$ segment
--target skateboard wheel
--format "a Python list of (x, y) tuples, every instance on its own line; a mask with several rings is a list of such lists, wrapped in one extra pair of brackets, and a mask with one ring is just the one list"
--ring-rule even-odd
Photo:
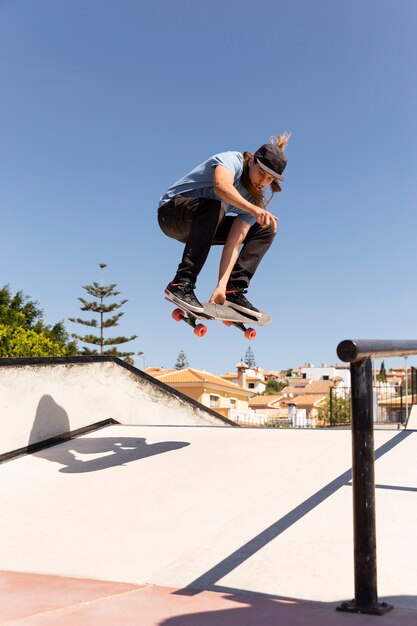
[(177, 308), (171, 314), (173, 319), (178, 322), (184, 319), (185, 315), (183, 311), (181, 309)]
[(250, 328), (245, 331), (245, 338), (249, 339), (247, 340), (254, 340), (257, 334), (255, 329), (251, 328)]
[(206, 326), (202, 324), (198, 324), (194, 329), (194, 333), (199, 337), (203, 337), (206, 333), (207, 332), (207, 328)]
[(228, 327), (232, 326), (232, 322), (228, 321), (223, 321), (223, 324)]

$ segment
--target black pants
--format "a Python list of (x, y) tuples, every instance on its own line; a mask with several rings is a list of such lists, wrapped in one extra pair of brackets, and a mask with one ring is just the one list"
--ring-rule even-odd
[[(158, 218), (159, 226), (166, 235), (185, 244), (183, 255), (173, 282), (180, 283), (190, 283), (194, 288), (198, 276), (206, 260), (212, 245), (224, 245), (235, 217), (226, 215), (219, 223), (219, 219), (222, 213), (222, 203), (216, 200), (203, 198), (189, 198), (178, 195), (158, 209)], [(229, 278), (227, 289), (236, 289), (247, 288), (251, 279), (263, 257), (269, 248), (275, 236), (272, 227), (262, 228), (256, 223), (249, 230), (244, 241), (238, 258)]]

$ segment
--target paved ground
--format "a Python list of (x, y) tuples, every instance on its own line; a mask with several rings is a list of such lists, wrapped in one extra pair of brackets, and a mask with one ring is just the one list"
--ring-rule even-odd
[(335, 606), (353, 597), (351, 458), (350, 431), (228, 429), (203, 427), (148, 427), (114, 426), (25, 457), (0, 465), (0, 571), (0, 623), (18, 625), (119, 624), (183, 626), (298, 624), (369, 624), (379, 618), (385, 625), (417, 623), (417, 572), (415, 523), (417, 518), (417, 431), (380, 431), (375, 432), (377, 501), (378, 585), (379, 600), (394, 603), (394, 610), (380, 618), (335, 612)]
[(376, 623), (385, 626), (411, 626), (416, 624), (416, 612), (411, 609), (397, 607), (382, 617), (337, 612), (335, 603), (324, 603), (231, 591), (205, 591), (190, 595), (172, 588), (155, 586), (140, 586), (91, 580), (24, 574), (6, 573), (0, 573), (1, 595), (0, 616), (1, 624), (17, 626), (107, 626), (121, 625), (128, 626), (338, 626), (372, 626)]

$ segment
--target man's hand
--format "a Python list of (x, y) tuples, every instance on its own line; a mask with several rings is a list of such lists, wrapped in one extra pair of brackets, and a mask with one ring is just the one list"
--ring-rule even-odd
[(277, 223), (279, 218), (275, 216), (268, 211), (267, 210), (258, 208), (254, 216), (255, 216), (257, 222), (262, 228), (266, 228), (270, 226), (273, 228), (275, 234), (277, 230)]
[(226, 290), (220, 287), (218, 285), (209, 300), (210, 303), (223, 305), (226, 299)]

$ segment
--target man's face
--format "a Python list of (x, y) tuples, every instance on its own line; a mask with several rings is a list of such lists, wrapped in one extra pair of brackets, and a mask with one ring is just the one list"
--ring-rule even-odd
[(261, 190), (266, 187), (270, 186), (274, 179), (275, 178), (267, 174), (256, 162), (253, 158), (249, 164), (249, 177), (252, 184), (259, 190)]

